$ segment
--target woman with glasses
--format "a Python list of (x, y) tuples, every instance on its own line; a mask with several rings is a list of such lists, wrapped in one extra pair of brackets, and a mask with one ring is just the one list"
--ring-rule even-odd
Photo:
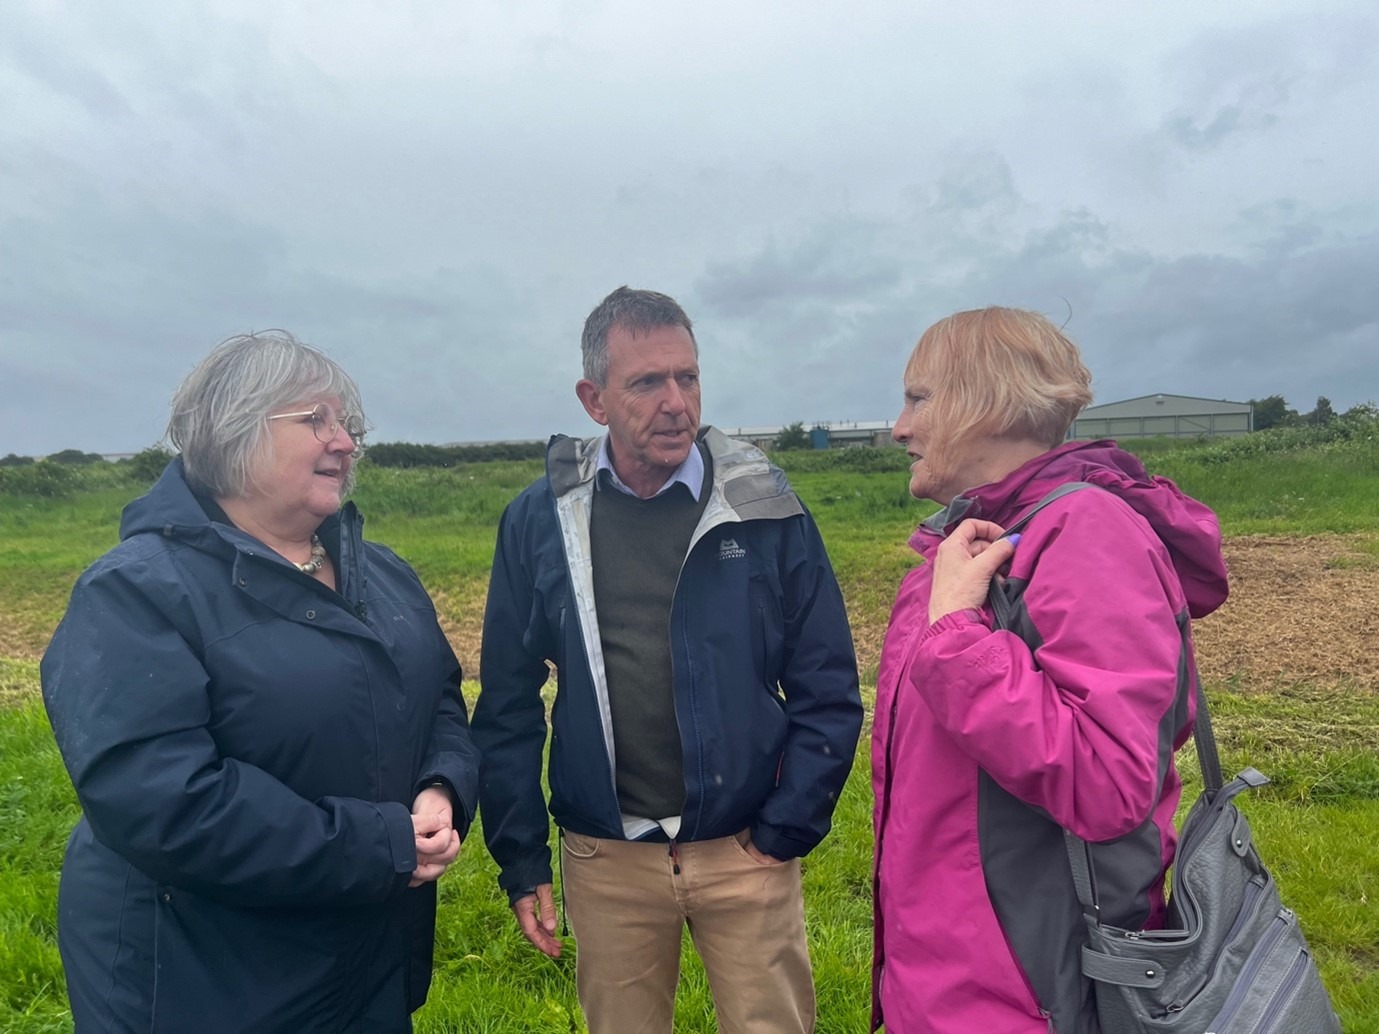
[(180, 452), (150, 491), (124, 509), (120, 544), (83, 573), (41, 665), (47, 710), (84, 814), (67, 846), (59, 897), (58, 936), (77, 1031), (406, 1032), (429, 986), (437, 879), (455, 859), (474, 812), (478, 765), (459, 688), (462, 674), (420, 581), (393, 552), (362, 537), (362, 516), (342, 500), (350, 488), (365, 426), (358, 388), (335, 362), (280, 331), (231, 338), (212, 351), (176, 390), (168, 434)]

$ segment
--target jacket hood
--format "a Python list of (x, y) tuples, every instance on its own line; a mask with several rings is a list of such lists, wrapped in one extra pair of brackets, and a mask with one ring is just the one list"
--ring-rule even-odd
[[(242, 547), (259, 548), (257, 540), (230, 524), (215, 523), (203, 507), (186, 479), (182, 459), (179, 455), (171, 461), (148, 492), (128, 503), (122, 512), (120, 528), (121, 542), (139, 534), (151, 533), (177, 539), (205, 552), (229, 554)], [(347, 514), (351, 525), (357, 525), (363, 517), (355, 518), (357, 512), (352, 502), (346, 502), (339, 513), (324, 520), (318, 532), (326, 542), (339, 539), (337, 527)]]
[[(696, 437), (697, 442), (707, 451), (712, 463), (713, 491), (738, 520), (787, 518), (804, 512), (802, 506), (781, 469), (770, 463), (765, 454), (754, 446), (728, 437), (711, 425), (702, 425)], [(549, 440), (547, 451), (547, 474), (553, 495), (558, 499), (577, 489), (592, 483), (603, 438), (579, 439), (557, 434)]]
[(1221, 552), (1222, 539), (1218, 520), (1210, 508), (1185, 494), (1169, 479), (1148, 473), (1139, 459), (1107, 440), (1067, 443), (1027, 462), (999, 482), (968, 490), (924, 524), (945, 536), (960, 519), (978, 517), (1008, 524), (1059, 484), (1081, 480), (1114, 493), (1145, 519), (1168, 550), (1194, 619), (1213, 612), (1225, 601), (1228, 593), (1227, 571)]
[(120, 527), (120, 537), (122, 541), (140, 533), (180, 534), (184, 537), (194, 537), (198, 528), (210, 533), (210, 519), (193, 493), (186, 479), (182, 459), (179, 455), (173, 459), (147, 493), (130, 502), (123, 510)]

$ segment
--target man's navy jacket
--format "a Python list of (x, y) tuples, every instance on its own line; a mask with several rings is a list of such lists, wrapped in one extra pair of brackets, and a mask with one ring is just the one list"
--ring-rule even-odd
[[(711, 494), (691, 541), (673, 598), (670, 627), (674, 700), (684, 759), (685, 802), (678, 840), (692, 841), (723, 837), (748, 829), (757, 848), (782, 860), (804, 855), (823, 839), (853, 759), (862, 719), (856, 662), (843, 601), (817, 527), (778, 469), (758, 450), (705, 427), (698, 438), (713, 460)], [(500, 884), (512, 897), (551, 880), (547, 809), (540, 778), (547, 715), (541, 692), (552, 662), (558, 671), (549, 762), (550, 812), (559, 827), (598, 838), (665, 839), (654, 821), (621, 813), (615, 789), (612, 730), (593, 591), (588, 529), (599, 441), (554, 437), (548, 449), (547, 475), (515, 498), (502, 517), (488, 598), (473, 736), (483, 755), (480, 796), (485, 838), (500, 867)]]

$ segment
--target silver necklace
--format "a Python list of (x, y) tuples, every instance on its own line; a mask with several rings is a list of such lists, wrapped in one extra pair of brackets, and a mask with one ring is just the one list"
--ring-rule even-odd
[(294, 567), (301, 572), (308, 575), (313, 575), (323, 568), (327, 558), (327, 554), (317, 535), (313, 534), (311, 538), (311, 551), (309, 560), (305, 563), (292, 562)]

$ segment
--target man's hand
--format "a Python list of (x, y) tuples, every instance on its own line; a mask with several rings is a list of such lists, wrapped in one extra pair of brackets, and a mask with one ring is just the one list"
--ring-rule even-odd
[(443, 787), (428, 787), (418, 794), (412, 806), (412, 817), (417, 857), (417, 864), (408, 887), (415, 887), (427, 882), (437, 881), (459, 854), (461, 845), (459, 834), (453, 827), (453, 805), (449, 794)]
[(1003, 540), (1004, 529), (989, 521), (970, 519), (963, 521), (938, 548), (935, 557), (929, 606), (929, 620), (931, 624), (947, 614), (970, 608), (980, 609), (987, 598), (991, 580), (1013, 555), (1018, 536)]
[(742, 845), (744, 851), (750, 859), (760, 865), (769, 866), (783, 864), (783, 860), (761, 852), (748, 835), (747, 839)]
[(562, 948), (560, 940), (554, 936), (557, 924), (552, 884), (547, 883), (536, 886), (535, 893), (518, 898), (513, 904), (512, 908), (524, 937), (537, 949), (551, 958), (559, 958)]

